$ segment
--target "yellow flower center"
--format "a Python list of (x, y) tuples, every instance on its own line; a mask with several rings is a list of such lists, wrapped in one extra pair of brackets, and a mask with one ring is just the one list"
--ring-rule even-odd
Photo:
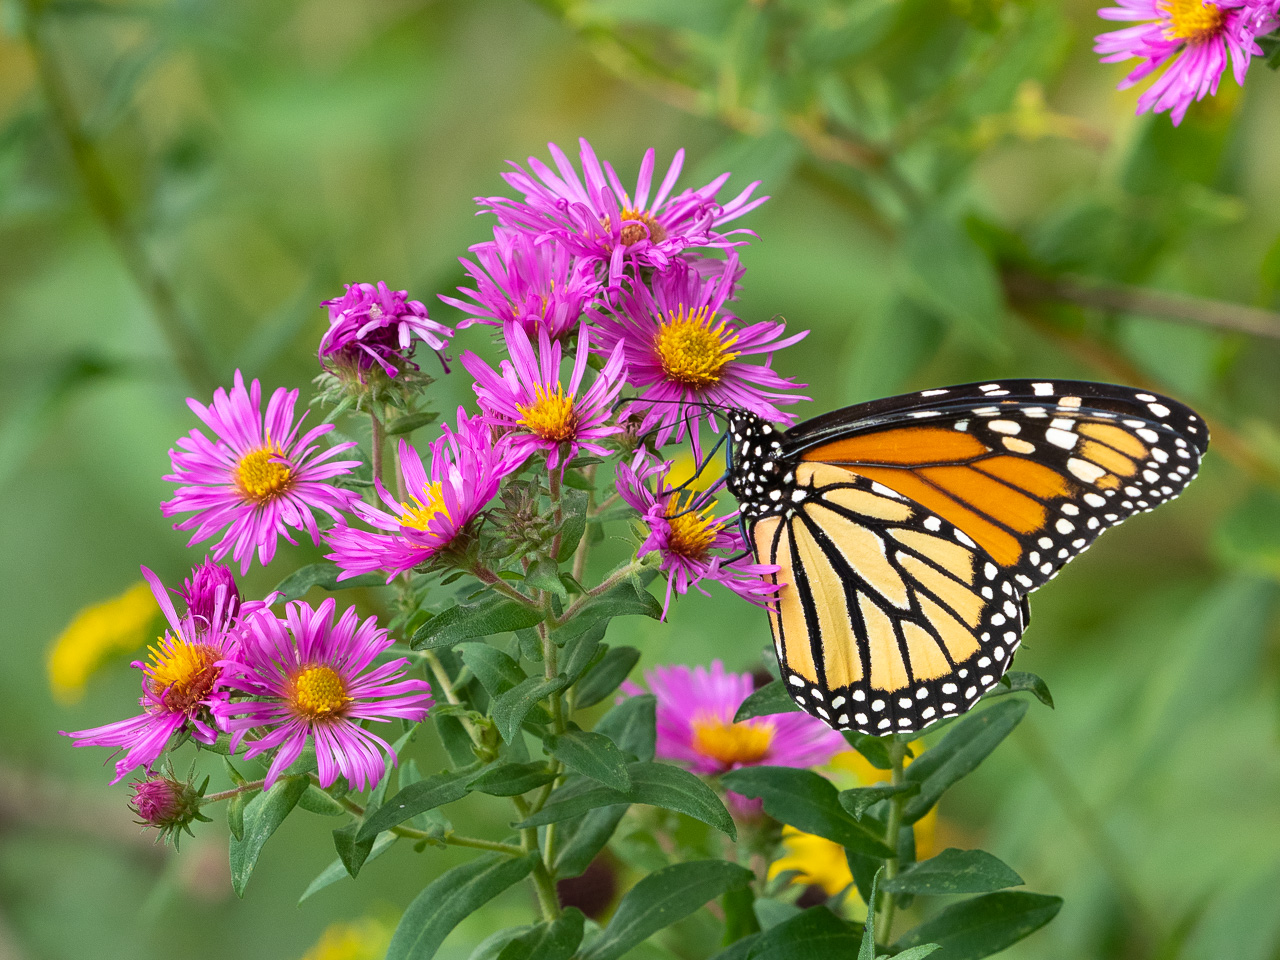
[(328, 665), (318, 665), (304, 669), (293, 678), (291, 701), (296, 713), (312, 719), (324, 719), (342, 711), (353, 700), (347, 694), (343, 681), (339, 674)]
[(1213, 38), (1221, 32), (1224, 21), (1222, 10), (1214, 4), (1200, 0), (1163, 0), (1161, 5), (1169, 14), (1169, 25), (1166, 30), (1166, 38), (1185, 40), (1191, 43), (1199, 43)]
[(424, 532), (429, 532), (431, 520), (440, 514), (448, 518), (447, 509), (443, 500), (441, 483), (431, 484), (421, 492), (421, 499), (411, 496), (412, 505), (401, 503), (402, 511), (400, 521), (402, 525)]
[(666, 514), (670, 530), (668, 545), (669, 551), (689, 559), (702, 559), (712, 547), (716, 535), (724, 525), (711, 515), (715, 504), (711, 503), (700, 509), (686, 509), (687, 496), (677, 494), (667, 505)]
[(793, 883), (819, 886), (831, 897), (852, 884), (853, 879), (844, 848), (828, 839), (799, 831), (793, 827), (783, 826), (782, 841), (785, 855), (771, 864), (767, 876), (772, 879), (785, 871), (796, 871), (798, 875), (793, 879)]
[(162, 700), (168, 709), (178, 712), (185, 712), (193, 708), (208, 696), (220, 672), (216, 664), (220, 656), (218, 650), (205, 644), (191, 643), (166, 635), (155, 645), (149, 647), (150, 657), (144, 671), (154, 695)]
[(774, 730), (770, 724), (752, 724), (727, 722), (713, 716), (696, 717), (692, 722), (694, 749), (701, 754), (714, 760), (727, 767), (737, 764), (755, 763), (765, 757), (771, 746)]
[(687, 315), (682, 307), (662, 321), (655, 338), (655, 345), (662, 368), (668, 378), (692, 389), (702, 389), (719, 382), (723, 367), (740, 355), (730, 349), (737, 341), (737, 334), (727, 331), (723, 322), (716, 324), (714, 315), (705, 307)]
[(624, 222), (619, 239), (624, 246), (629, 246), (647, 238), (654, 243), (660, 243), (668, 236), (665, 229), (650, 213), (630, 208), (623, 208), (620, 219)]
[(535, 385), (535, 400), (530, 404), (516, 406), (521, 415), (520, 425), (548, 441), (561, 442), (572, 438), (576, 434), (578, 419), (574, 407), (573, 395), (565, 396), (561, 385), (557, 383), (555, 391), (551, 393), (541, 385)]
[(292, 472), (287, 463), (281, 461), (283, 453), (276, 445), (269, 444), (251, 451), (242, 456), (234, 471), (235, 482), (245, 500), (260, 503), (266, 503), (287, 489), (292, 479)]

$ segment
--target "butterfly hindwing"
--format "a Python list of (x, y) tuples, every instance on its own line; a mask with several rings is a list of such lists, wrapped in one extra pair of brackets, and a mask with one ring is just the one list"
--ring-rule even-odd
[(833, 726), (877, 735), (914, 730), (967, 709), (1004, 674), (1025, 626), (1023, 599), (1013, 582), (976, 543), (954, 525), (865, 479), (825, 465), (801, 465), (796, 472), (796, 490), (803, 494), (789, 513), (776, 514), (751, 523), (748, 529), (759, 561), (780, 566), (774, 581), (784, 585), (770, 614), (779, 662), (793, 698), (802, 708)]

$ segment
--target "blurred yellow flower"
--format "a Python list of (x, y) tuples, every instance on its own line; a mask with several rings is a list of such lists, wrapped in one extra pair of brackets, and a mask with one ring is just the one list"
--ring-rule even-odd
[(349, 922), (338, 922), (329, 926), (314, 946), (303, 956), (302, 960), (382, 960), (390, 943), (392, 932), (391, 927), (382, 921), (369, 917), (365, 917)]
[[(889, 782), (890, 772), (876, 768), (856, 751), (847, 751), (836, 755), (830, 762), (830, 767), (853, 775), (857, 786), (868, 786)], [(916, 852), (917, 860), (927, 859), (936, 853), (937, 806), (914, 824)], [(914, 741), (909, 745), (913, 754), (918, 757), (924, 749), (923, 741)], [(913, 757), (909, 756), (904, 759), (904, 767), (910, 765)]]
[(797, 875), (790, 882), (806, 886), (813, 885), (821, 887), (828, 896), (834, 896), (854, 881), (842, 846), (828, 839), (803, 832), (785, 825), (782, 835), (782, 843), (786, 854), (769, 865), (768, 876), (771, 880), (785, 871), (796, 871)]
[(689, 480), (687, 489), (698, 491), (706, 489), (719, 479), (720, 471), (709, 464), (694, 478), (694, 473), (698, 465), (691, 451), (682, 449), (672, 459), (672, 466), (666, 478), (666, 482), (669, 487), (679, 486)]
[(158, 607), (147, 584), (140, 581), (112, 599), (83, 608), (50, 646), (47, 661), (47, 669), (51, 690), (55, 698), (62, 703), (76, 703), (82, 698), (88, 679), (112, 653), (133, 651), (143, 645), (148, 635), (148, 628), (159, 612)]

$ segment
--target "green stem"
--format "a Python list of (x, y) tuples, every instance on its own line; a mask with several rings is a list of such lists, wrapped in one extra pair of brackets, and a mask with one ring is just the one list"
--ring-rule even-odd
[[(439, 836), (424, 831), (402, 826), (394, 826), (389, 831), (398, 836), (408, 839), (437, 841), (452, 845), (502, 853), (512, 856), (522, 856), (527, 852), (523, 847), (500, 842), (481, 839), (455, 833), (451, 831)], [(350, 813), (357, 817), (363, 817), (366, 808), (345, 796), (337, 801)], [(311, 775), (312, 782), (318, 785), (318, 781), (315, 775)]]
[[(421, 657), (429, 666), (440, 690), (450, 704), (457, 705), (461, 703), (446, 669), (435, 652), (430, 650), (420, 652)], [(474, 744), (478, 747), (483, 747), (483, 737), (472, 721), (464, 716), (458, 718)]]
[(602, 582), (572, 604), (559, 619), (550, 624), (552, 629), (558, 628), (571, 620), (590, 600), (603, 594), (645, 567), (646, 563), (644, 558), (637, 558), (619, 567)]
[(238, 785), (225, 791), (204, 795), (201, 805), (231, 799), (240, 794), (262, 789), (266, 780), (257, 780)]
[[(554, 879), (548, 865), (551, 861), (551, 854), (549, 850), (542, 854), (535, 867), (531, 877), (542, 915), (544, 920), (551, 921), (559, 917), (561, 911)], [(521, 831), (523, 852), (530, 853), (538, 850), (537, 828), (526, 828)], [(532, 812), (530, 805), (522, 796), (516, 796), (511, 798), (522, 820), (528, 818)]]
[(528, 606), (541, 609), (540, 602), (518, 591), (491, 570), (481, 564), (477, 564), (468, 571), (481, 582), (507, 597)]
[(384, 430), (383, 425), (375, 410), (371, 406), (370, 410), (371, 428), (371, 466), (372, 476), (375, 481), (383, 481), (383, 464)]
[[(890, 801), (890, 808), (886, 828), (885, 843), (896, 854), (885, 861), (885, 879), (892, 879), (898, 875), (899, 861), (896, 855), (902, 823), (903, 801), (902, 794), (895, 794)], [(881, 892), (880, 899), (881, 920), (875, 927), (885, 943), (890, 943), (896, 905), (894, 894)], [(891, 784), (899, 787), (904, 781), (904, 760), (907, 750), (907, 744), (895, 742), (889, 744), (888, 748), (891, 761)]]
[[(589, 538), (586, 530), (584, 530), (574, 554), (571, 571), (574, 580), (580, 583), (585, 572), (589, 551)], [(586, 516), (591, 516), (595, 497), (594, 482), (597, 468), (594, 464), (589, 466), (583, 471), (591, 486), (586, 507)]]
[(105, 161), (94, 141), (85, 131), (67, 81), (43, 34), (41, 4), (35, 0), (24, 0), (23, 20), (25, 37), (32, 53), (39, 84), (56, 126), (70, 152), (75, 169), (91, 208), (102, 224), (130, 274), (150, 306), (156, 322), (174, 355), (174, 359), (193, 388), (203, 394), (211, 393), (218, 382), (192, 330), (183, 316), (174, 289), (155, 269), (140, 237), (131, 224), (124, 199), (112, 180)]

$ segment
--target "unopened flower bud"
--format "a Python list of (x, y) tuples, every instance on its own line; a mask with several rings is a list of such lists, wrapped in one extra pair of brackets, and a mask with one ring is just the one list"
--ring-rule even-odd
[(240, 606), (240, 597), (232, 571), (228, 566), (215, 563), (207, 558), (202, 564), (192, 569), (191, 575), (182, 582), (181, 594), (187, 606), (188, 614), (195, 619), (198, 630), (206, 630), (215, 625), (233, 620)]

